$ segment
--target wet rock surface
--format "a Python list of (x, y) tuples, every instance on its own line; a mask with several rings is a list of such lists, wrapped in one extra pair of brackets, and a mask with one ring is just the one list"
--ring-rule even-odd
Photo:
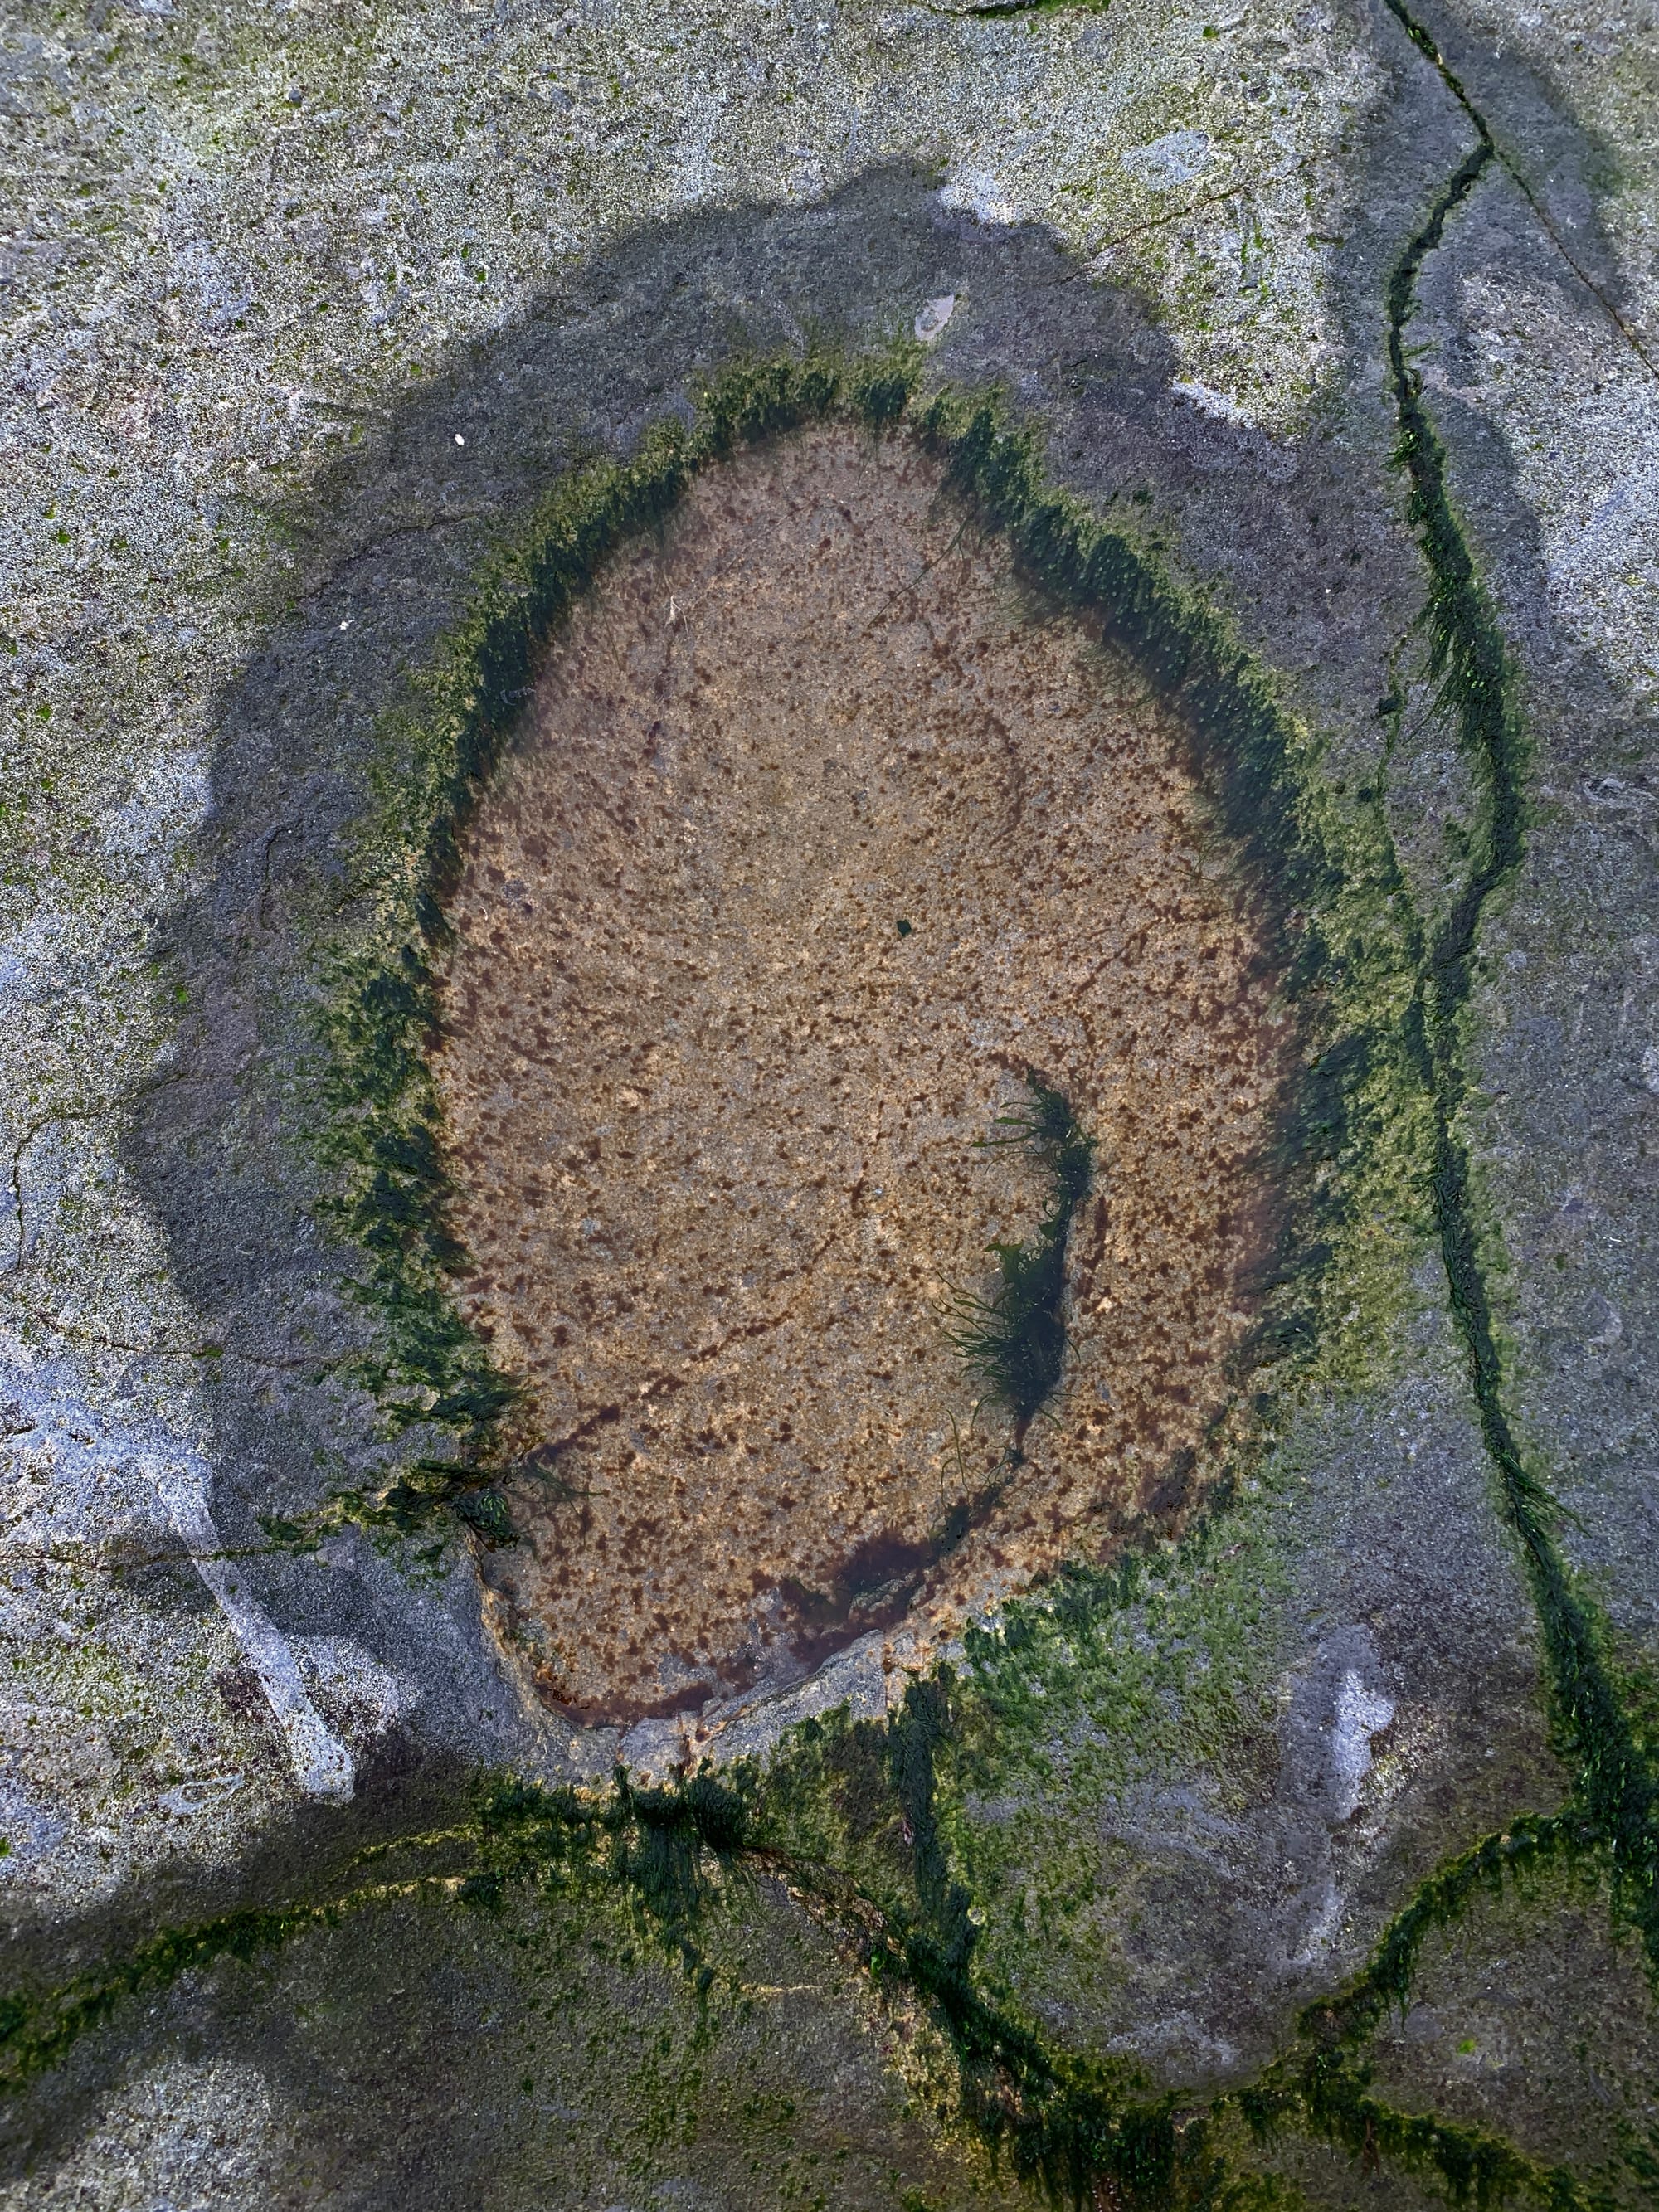
[[(892, 2205), (900, 2212), (1006, 2201), (1044, 2179), (1099, 2206), (1642, 2202), (1651, 2176), (1653, 27), (1643, 9), (1421, 6), (654, 11), (18, 10), (5, 26), (8, 578), (0, 1056), (12, 1237), (0, 1279), (1, 2042), (9, 2204)], [(513, 1485), (534, 1543), (493, 1550), (441, 1497), (462, 1445), (405, 1381), (371, 1384), (392, 1323), (362, 1296), (373, 1255), (339, 1233), (339, 1177), (319, 1150), (343, 1115), (319, 1041), (349, 969), (417, 952), (435, 768), (488, 683), (476, 607), (549, 492), (702, 419), (707, 380), (809, 355), (887, 360), (909, 341), (912, 422), (948, 385), (1041, 438), (1042, 480), (1217, 617), (1297, 732), (1295, 785), (1343, 897), (1316, 908), (1309, 1031), (1368, 977), (1368, 1056), (1315, 1061), (1279, 1189), (1307, 1212), (1297, 1283), (1265, 1289), (1301, 1328), (1252, 1371), (1237, 1435), (1171, 1540), (1168, 1504), (1068, 1423), (1105, 1358), (1082, 1312), (1056, 1435), (1031, 1443), (1035, 1528), (987, 1519), (945, 1579), (856, 1619), (847, 1565), (873, 1505), (805, 1552), (779, 1521), (741, 1532), (851, 1641), (805, 1674), (807, 1606), (773, 1639), (793, 1656), (714, 1716), (701, 1796), (687, 1716), (580, 1726), (529, 1687), (506, 1583), (544, 1573), (578, 1503)], [(836, 1279), (899, 1280), (897, 1253), (983, 1265), (985, 1237), (1040, 1202), (1026, 1166), (971, 1152), (990, 1115), (1018, 1097), (1018, 1054), (961, 1108), (932, 1096), (952, 1203), (915, 1200), (913, 1248), (872, 1243)], [(652, 1642), (626, 1577), (567, 1658), (629, 1692), (610, 1711), (720, 1680), (715, 1645), (671, 1614)], [(590, 564), (604, 572), (555, 644), (595, 635), (607, 590), (641, 604), (719, 505), (795, 448), (717, 454), (688, 501)], [(1097, 641), (1124, 743), (1176, 763), (1222, 693), (1194, 684), (1188, 631), (1142, 641), (1129, 686)], [(1050, 654), (1031, 696), (1075, 678), (1054, 609), (1031, 600), (1041, 532), (975, 537), (940, 562)], [(847, 987), (893, 986), (931, 940), (909, 884)], [(451, 1286), (506, 1358), (520, 1293), (478, 1254)], [(902, 1541), (932, 1538), (931, 1460), (905, 1473)], [(550, 1434), (583, 1409), (551, 1359), (530, 1375)], [(1499, 714), (1470, 708), (1470, 639), (1494, 636)], [(1233, 869), (1186, 894), (1249, 938)], [(395, 1241), (420, 1148), (380, 1163)], [(845, 464), (866, 501), (922, 463)], [(975, 465), (981, 496), (1019, 474), (988, 442)], [(935, 1333), (911, 1364), (962, 1389)], [(1103, 1532), (1071, 1540), (1085, 1499), (1110, 1497)], [(1062, 1003), (1032, 958), (1032, 1011)]]

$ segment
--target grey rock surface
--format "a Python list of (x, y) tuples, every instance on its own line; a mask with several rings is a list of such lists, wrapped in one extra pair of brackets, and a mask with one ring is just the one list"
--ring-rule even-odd
[[(0, 2009), (7, 2205), (992, 2203), (1045, 2177), (1109, 2205), (1650, 2202), (1654, 2179), (1654, 1267), (1659, 980), (1653, 744), (1659, 610), (1659, 30), (1646, 7), (1112, 1), (1110, 7), (453, 5), (386, 10), (99, 1), (5, 19), (5, 752), (0, 768), (0, 1105), (9, 1197), (0, 1252), (0, 1895), (14, 2006)], [(329, 946), (379, 896), (364, 831), (404, 768), (396, 744), (496, 556), (573, 470), (630, 454), (732, 366), (911, 338), (921, 392), (1000, 390), (1060, 487), (1220, 617), (1310, 745), (1309, 783), (1389, 867), (1365, 928), (1408, 945), (1470, 1181), (1454, 1210), (1421, 1134), (1376, 1188), (1375, 1279), (1259, 1392), (1252, 1445), (1189, 1524), (1116, 1529), (1146, 1578), (1008, 1617), (951, 1653), (940, 1722), (902, 1634), (866, 1638), (780, 1698), (712, 1714), (726, 1784), (761, 1793), (742, 1838), (675, 1798), (676, 1723), (583, 1729), (538, 1705), (483, 1612), (472, 1535), (452, 1519), (410, 1538), (347, 1517), (313, 1550), (272, 1546), (268, 1523), (390, 1482), (410, 1457), (354, 1365), (375, 1341), (315, 1150)], [(1502, 641), (1520, 848), (1468, 908), (1498, 791), (1435, 653), (1433, 540), (1401, 467), (1391, 317), (1437, 442), (1446, 517)], [(580, 1808), (534, 1830), (478, 1800), (508, 1770)], [(1402, 1092), (1376, 1090), (1352, 1141), (1386, 1158)], [(1474, 935), (1464, 999), (1431, 952), (1466, 910)]]

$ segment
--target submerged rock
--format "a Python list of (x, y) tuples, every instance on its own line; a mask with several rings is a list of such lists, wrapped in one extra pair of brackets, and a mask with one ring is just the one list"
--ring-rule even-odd
[[(1046, 2190), (1105, 2208), (1641, 2203), (1652, 2195), (1659, 1794), (1652, 1726), (1656, 1037), (1656, 37), (1644, 10), (1494, 3), (727, 9), (100, 5), (16, 13), (7, 40), (6, 745), (0, 768), (0, 2064), (6, 2206), (989, 2207)], [(971, 1321), (1046, 1249), (1042, 1387), (979, 1415)], [(1040, 1146), (979, 1147), (1052, 1094), (1096, 1151), (1060, 1238)]]

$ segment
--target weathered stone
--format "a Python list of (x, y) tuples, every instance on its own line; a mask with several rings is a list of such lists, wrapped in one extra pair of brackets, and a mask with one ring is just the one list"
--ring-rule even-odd
[[(14, 1237), (0, 1290), (5, 1568), (0, 1873), (13, 1961), (0, 2028), (12, 2203), (949, 2203), (1003, 2201), (1026, 2167), (1097, 2203), (1413, 2204), (1452, 2195), (1637, 2202), (1648, 2180), (1652, 1889), (1652, 1006), (1656, 31), (1647, 10), (1496, 5), (835, 9), (264, 10), (99, 4), (8, 25), (7, 738), (0, 1074)], [(1224, 762), (1248, 696), (1286, 762), (1254, 848), (1234, 811), (1213, 913), (1309, 921), (1306, 960), (1279, 969), (1316, 1060), (1264, 1175), (1293, 1234), (1247, 1362), (1163, 1426), (1171, 1453), (1225, 1395), (1187, 1503), (1033, 1437), (1035, 1475), (1118, 1508), (1098, 1541), (1064, 1510), (928, 1620), (886, 1621), (810, 1672), (763, 1670), (708, 1735), (724, 1778), (682, 1790), (676, 1721), (580, 1728), (532, 1696), (485, 1614), (520, 1555), (491, 1551), (480, 1440), (403, 1365), (340, 1131), (369, 1109), (337, 1073), (352, 988), (439, 972), (438, 927), (415, 902), (455, 741), (506, 735), (494, 653), (542, 503), (706, 422), (708, 380), (806, 359), (888, 365), (900, 340), (913, 426), (937, 393), (999, 392), (1042, 457), (935, 443), (985, 525), (961, 587), (1031, 591), (1054, 525), (992, 528), (997, 483), (1062, 493), (1110, 535), (1121, 595), (1000, 602), (1016, 653), (1089, 613), (1136, 669), (1135, 726), (1166, 763), (1188, 727)], [(1019, 1212), (1006, 1158), (935, 1209), (954, 1266)], [(836, 1553), (887, 1521), (873, 1495), (815, 1551), (775, 1546), (767, 1571), (837, 1595)], [(702, 452), (694, 518), (812, 449), (771, 443), (757, 459)], [(672, 556), (625, 532), (591, 605)], [(426, 1186), (394, 1147), (380, 1160), (390, 1237)], [(1180, 992), (1158, 1001), (1166, 1048), (1209, 1065)], [(949, 1130), (963, 1148), (1009, 1092), (981, 1082)], [(819, 1401), (846, 1364), (820, 1342), (791, 1371)], [(839, 1442), (870, 1410), (851, 1389), (810, 1415)], [(891, 1526), (930, 1535), (924, 1455)], [(1033, 1010), (1068, 997), (1030, 934)], [(1097, 1357), (1074, 1312), (1071, 1402)], [(665, 1650), (714, 1651), (671, 1613)]]

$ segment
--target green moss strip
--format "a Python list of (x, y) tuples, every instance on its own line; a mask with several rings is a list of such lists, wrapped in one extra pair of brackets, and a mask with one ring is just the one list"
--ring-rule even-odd
[[(1402, 2112), (1373, 2094), (1363, 2070), (1334, 2061), (1311, 2071), (1297, 2109), (1297, 2121), (1349, 2153), (1363, 2168), (1374, 2171), (1385, 2160), (1441, 2187), (1454, 2204), (1484, 2212), (1521, 2198), (1559, 2212), (1612, 2212), (1612, 2200), (1563, 2168), (1534, 2158), (1492, 2131), (1429, 2114)], [(1259, 2094), (1237, 2100), (1263, 2143), (1272, 2142), (1282, 2115)]]
[(701, 1776), (669, 1790), (638, 1790), (619, 1771), (611, 1790), (598, 1797), (541, 1790), (506, 1777), (488, 1778), (461, 1821), (437, 1834), (371, 1847), (362, 1864), (403, 1858), (403, 1870), (351, 1887), (326, 1899), (237, 1911), (159, 1933), (121, 1958), (46, 1990), (14, 1992), (0, 1999), (0, 2093), (11, 2092), (58, 2062), (88, 2030), (105, 2021), (131, 1997), (163, 1991), (184, 1975), (227, 1959), (246, 1960), (396, 1898), (422, 1895), (484, 1909), (501, 1902), (509, 1886), (598, 1879), (619, 1885), (637, 1907), (641, 1925), (691, 1973), (702, 1994), (713, 1982), (693, 1931), (709, 1889), (702, 1854), (728, 1860), (743, 1843), (746, 1814), (743, 1796), (711, 1776)]
[(1522, 2197), (1547, 2206), (1592, 2212), (1602, 2200), (1565, 2170), (1531, 2158), (1489, 2132), (1426, 2115), (1401, 2114), (1373, 2094), (1364, 2047), (1388, 2013), (1406, 2008), (1423, 1944), (1432, 1931), (1455, 1923), (1474, 1899), (1540, 1872), (1551, 1864), (1605, 1857), (1605, 1840), (1581, 1808), (1573, 1805), (1556, 1815), (1523, 1817), (1455, 1856), (1430, 1875), (1385, 1930), (1366, 1966), (1345, 1989), (1307, 2008), (1300, 2023), (1301, 2048), (1280, 2059), (1234, 2101), (1259, 2140), (1269, 2141), (1289, 2124), (1321, 2136), (1371, 2166), (1384, 2157), (1441, 2185), (1455, 2202), (1486, 2209)]
[(1556, 1726), (1577, 1773), (1577, 1796), (1595, 1832), (1610, 1848), (1619, 1896), (1641, 1930), (1652, 1971), (1659, 1974), (1659, 1781), (1616, 1692), (1589, 1607), (1577, 1591), (1553, 1539), (1554, 1510), (1546, 1486), (1527, 1465), (1505, 1409), (1502, 1370), (1471, 1201), (1470, 1160), (1460, 1123), (1468, 1097), (1459, 1031), (1481, 918), (1492, 896), (1513, 877), (1523, 856), (1523, 751), (1502, 637), (1449, 495), (1444, 452), (1422, 401), (1422, 380), (1407, 358), (1405, 337), (1423, 262), (1440, 242), (1446, 222), (1495, 159), (1493, 137), (1426, 33), (1396, 0), (1389, 6), (1449, 83), (1478, 131), (1477, 144), (1443, 189), (1389, 276), (1387, 292), (1389, 366), (1400, 429), (1397, 459), (1408, 480), (1407, 512), (1430, 573), (1427, 623), (1431, 666), (1482, 794), (1472, 869), (1432, 943), (1406, 1035), (1434, 1100), (1433, 1204), (1455, 1322), (1462, 1340), (1484, 1443), (1498, 1477), (1506, 1516), (1518, 1540), (1542, 1628)]
[[(358, 1863), (376, 1874), (325, 1899), (232, 1913), (156, 1935), (121, 1959), (46, 1990), (14, 1993), (0, 2002), (0, 2094), (15, 2093), (133, 1997), (161, 1994), (183, 1975), (229, 1960), (249, 1961), (362, 1911), (410, 1897), (493, 1912), (514, 1892), (569, 1892), (596, 1882), (632, 1901), (638, 1933), (685, 1972), (701, 2002), (720, 1994), (702, 1936), (704, 1917), (730, 1897), (732, 1876), (775, 1872), (841, 1921), (873, 1977), (924, 1997), (957, 2055), (963, 2114), (998, 2157), (1059, 2202), (1163, 2208), (1163, 2212), (1261, 2212), (1284, 2201), (1273, 2183), (1237, 2170), (1214, 2124), (1236, 2109), (1263, 2142), (1287, 2124), (1307, 2128), (1346, 2148), (1366, 2166), (1385, 2159), (1443, 2184), (1455, 2203), (1489, 2208), (1523, 2196), (1562, 2212), (1601, 2212), (1599, 2199), (1559, 2170), (1530, 2159), (1490, 2132), (1395, 2111), (1372, 2094), (1356, 2048), (1388, 1995), (1375, 1972), (1335, 2004), (1310, 2010), (1314, 2047), (1298, 2064), (1282, 2062), (1249, 2094), (1183, 2112), (1174, 2097), (1146, 2094), (1130, 2070), (1052, 2049), (1038, 2032), (990, 1998), (973, 1972), (978, 1929), (967, 1891), (953, 1876), (937, 1812), (937, 1760), (952, 1730), (958, 1686), (948, 1674), (912, 1686), (892, 1723), (809, 1723), (775, 1773), (702, 1774), (665, 1789), (635, 1788), (619, 1770), (609, 1790), (593, 1796), (489, 1778), (453, 1826), (369, 1847)], [(1488, 1840), (1437, 1878), (1442, 1889), (1504, 1878), (1493, 1858), (1542, 1858), (1559, 1848), (1540, 1822)], [(874, 1876), (860, 1881), (798, 1844), (799, 1816), (823, 1800), (825, 1784), (839, 1807), (837, 1841)], [(1421, 1939), (1401, 1921), (1383, 1947)]]
[[(768, 1778), (750, 1819), (751, 1837), (794, 1869), (824, 1865), (813, 1844), (859, 1869), (858, 1895), (878, 1910), (862, 1919), (865, 1963), (878, 1979), (895, 1980), (927, 1997), (957, 2057), (964, 2112), (994, 2151), (1054, 2197), (1083, 2205), (1108, 2179), (1121, 2201), (1150, 2204), (1196, 2204), (1218, 2173), (1201, 2127), (1177, 2127), (1174, 2098), (1146, 2095), (1129, 2070), (1052, 2049), (1041, 2034), (985, 1990), (973, 1968), (978, 1931), (968, 1889), (953, 1876), (938, 1814), (936, 1759), (957, 1723), (957, 1684), (949, 1672), (909, 1686), (902, 1711), (888, 1723), (808, 1723)], [(819, 1893), (834, 1904), (834, 1887), (822, 1884)]]
[(1227, 2153), (1224, 2123), (1236, 2113), (1261, 2145), (1291, 2128), (1331, 2141), (1369, 2169), (1388, 2162), (1444, 2190), (1455, 2203), (1488, 2209), (1522, 2198), (1565, 2212), (1602, 2212), (1600, 2197), (1565, 2170), (1533, 2158), (1491, 2130), (1393, 2108), (1373, 2093), (1361, 2047), (1389, 2005), (1402, 1997), (1427, 1930), (1457, 1915), (1470, 1895), (1584, 1847), (1581, 1815), (1519, 1822), (1440, 1869), (1386, 1934), (1370, 1967), (1341, 1996), (1304, 2014), (1302, 2049), (1277, 2063), (1249, 2091), (1198, 2106), (1149, 2093), (1133, 2071), (1060, 2050), (988, 1988), (975, 1957), (981, 1937), (969, 1890), (954, 1875), (937, 1806), (939, 1761), (973, 1723), (960, 1708), (979, 1692), (945, 1673), (911, 1686), (901, 1711), (885, 1726), (836, 1718), (806, 1725), (757, 1795), (748, 1828), (805, 1887), (826, 1860), (858, 1868), (858, 1896), (880, 1911), (859, 1923), (870, 1969), (925, 1993), (950, 2038), (961, 2068), (964, 2110), (994, 2149), (1056, 2199), (1162, 2208), (1162, 2212), (1274, 2202), (1272, 2182), (1243, 2174)]
[(1249, 2093), (1198, 2109), (1146, 2091), (1131, 2070), (1060, 2051), (985, 1989), (975, 1962), (980, 1930), (967, 1888), (953, 1874), (939, 1813), (939, 1760), (961, 1723), (955, 1705), (968, 1691), (949, 1674), (913, 1684), (891, 1723), (807, 1723), (774, 1771), (703, 1774), (659, 1790), (635, 1787), (620, 1770), (603, 1793), (544, 1789), (509, 1777), (488, 1778), (453, 1826), (369, 1847), (358, 1863), (375, 1875), (325, 1899), (234, 1913), (160, 1934), (121, 1959), (50, 1990), (14, 1993), (0, 2003), (0, 2092), (15, 2092), (125, 2004), (224, 1960), (250, 1960), (363, 1911), (409, 1897), (490, 1912), (517, 1892), (569, 1892), (595, 1882), (631, 1901), (638, 1934), (684, 1970), (701, 2002), (720, 1995), (703, 1938), (704, 1916), (730, 1902), (732, 1875), (776, 1873), (840, 1921), (873, 1978), (924, 1999), (956, 2055), (963, 2115), (993, 2152), (1057, 2200), (1164, 2209), (1164, 2212), (1251, 2212), (1283, 2200), (1229, 2160), (1217, 2123), (1237, 2110), (1262, 2142), (1289, 2124), (1327, 2136), (1369, 2166), (1384, 2159), (1444, 2184), (1455, 2201), (1486, 2208), (1523, 2196), (1565, 2212), (1600, 2212), (1595, 2199), (1574, 2181), (1485, 2131), (1395, 2111), (1371, 2094), (1358, 2046), (1404, 1982), (1403, 1960), (1459, 1892), (1502, 1881), (1522, 1862), (1540, 1865), (1568, 1840), (1547, 1822), (1522, 1823), (1443, 1869), (1386, 1937), (1372, 1969), (1342, 1997), (1307, 2014), (1305, 2053), (1279, 2063)]

